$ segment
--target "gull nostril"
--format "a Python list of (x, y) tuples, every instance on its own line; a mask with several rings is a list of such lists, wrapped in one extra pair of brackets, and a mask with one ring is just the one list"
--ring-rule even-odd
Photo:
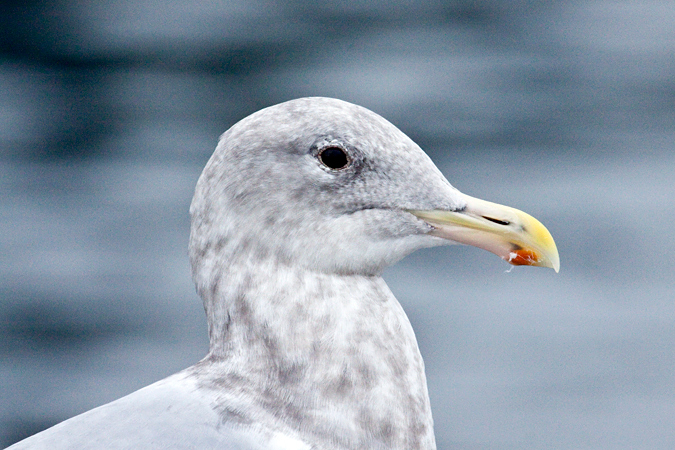
[(510, 225), (510, 222), (493, 218), (486, 216), (481, 216), (485, 219), (494, 223), (501, 225)]

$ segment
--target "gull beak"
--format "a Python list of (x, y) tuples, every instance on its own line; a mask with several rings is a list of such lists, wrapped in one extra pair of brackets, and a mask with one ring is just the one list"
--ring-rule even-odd
[(492, 252), (511, 264), (549, 267), (558, 272), (560, 267), (559, 256), (555, 242), (546, 227), (533, 217), (519, 210), (464, 195), (466, 202), (466, 208), (456, 211), (432, 210), (427, 211), (415, 210), (407, 211), (434, 227), (429, 234), (463, 244), (471, 245)]

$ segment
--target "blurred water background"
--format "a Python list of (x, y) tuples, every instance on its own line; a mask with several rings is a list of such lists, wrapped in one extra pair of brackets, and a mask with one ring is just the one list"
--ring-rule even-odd
[(190, 279), (187, 255), (188, 209), (194, 185), (220, 134), (238, 120), (262, 107), (305, 95), (333, 96), (362, 105), (388, 118), (423, 147), (455, 186), (468, 194), (524, 209), (547, 224), (559, 246), (562, 271), (515, 268), (478, 249), (454, 246), (418, 252), (384, 273), (413, 322), (426, 363), (439, 449), (675, 449), (675, 231), (675, 7), (671, 1), (419, 1), (183, 1), (129, 0), (89, 2), (85, 0), (4, 2), (0, 18), (0, 444), (6, 445), (72, 416), (136, 390), (196, 362), (207, 352), (206, 320)]

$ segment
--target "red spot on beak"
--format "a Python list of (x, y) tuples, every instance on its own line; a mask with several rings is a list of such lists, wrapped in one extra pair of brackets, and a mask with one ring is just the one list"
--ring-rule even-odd
[(520, 250), (515, 250), (509, 253), (508, 262), (513, 265), (532, 265), (536, 264), (539, 260), (537, 256), (533, 251), (525, 249), (518, 249)]

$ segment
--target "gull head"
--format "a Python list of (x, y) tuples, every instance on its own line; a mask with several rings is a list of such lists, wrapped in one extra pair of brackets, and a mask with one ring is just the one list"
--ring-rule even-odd
[(258, 111), (237, 123), (221, 136), (218, 146), (199, 179), (190, 211), (192, 220), (190, 253), (195, 281), (219, 264), (268, 260), (327, 273), (375, 275), (413, 251), (421, 248), (454, 243), (468, 244), (491, 251), (512, 264), (559, 268), (558, 252), (550, 233), (539, 221), (520, 211), (464, 195), (450, 184), (420, 147), (387, 120), (365, 108), (335, 99), (314, 97), (293, 100)]

